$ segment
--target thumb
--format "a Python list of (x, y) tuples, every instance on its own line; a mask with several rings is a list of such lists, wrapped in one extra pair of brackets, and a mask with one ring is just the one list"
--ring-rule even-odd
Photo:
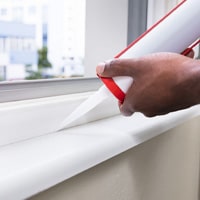
[(99, 76), (106, 77), (124, 76), (131, 76), (131, 75), (133, 72), (133, 70), (135, 63), (133, 59), (113, 59), (113, 60), (98, 64), (96, 68), (96, 71)]

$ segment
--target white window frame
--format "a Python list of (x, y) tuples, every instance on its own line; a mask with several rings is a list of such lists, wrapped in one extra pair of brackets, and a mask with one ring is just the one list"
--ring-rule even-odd
[[(8, 82), (4, 82), (0, 83), (0, 103), (7, 102), (23, 100), (39, 98), (47, 97), (56, 96), (75, 93), (86, 92), (97, 90), (102, 84), (98, 78), (93, 77), (91, 78), (83, 78), (61, 79), (54, 79), (40, 80), (28, 81)], [(128, 25), (127, 38), (127, 44), (128, 44), (137, 37), (143, 32), (145, 31), (146, 27), (147, 17), (146, 19), (147, 13), (147, 8), (148, 0), (127, 0), (129, 5), (127, 21)], [(141, 19), (140, 21), (137, 19)]]

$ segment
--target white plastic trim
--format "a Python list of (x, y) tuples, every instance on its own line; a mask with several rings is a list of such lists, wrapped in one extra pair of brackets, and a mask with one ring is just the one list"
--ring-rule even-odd
[[(35, 138), (0, 147), (0, 158), (1, 162), (0, 173), (0, 199), (12, 200), (13, 199), (25, 199), (35, 194), (59, 183), (104, 161), (122, 152), (150, 139), (200, 114), (200, 106), (195, 107), (182, 111), (169, 114), (161, 117), (147, 118), (140, 114), (136, 114), (129, 118), (123, 117), (119, 115), (105, 119), (79, 126), (59, 132), (45, 135)], [(2, 131), (1, 135), (5, 133)]]

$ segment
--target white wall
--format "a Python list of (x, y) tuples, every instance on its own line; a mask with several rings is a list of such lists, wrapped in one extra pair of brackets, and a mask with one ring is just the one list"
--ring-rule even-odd
[(200, 123), (199, 124), (200, 117), (187, 121), (187, 122), (169, 131), (142, 144), (99, 165), (64, 182), (30, 199), (31, 200), (79, 200), (77, 199), (86, 200), (199, 200), (199, 151), (200, 137), (199, 133)]
[(89, 77), (92, 76), (96, 76), (95, 68), (98, 63), (103, 61), (109, 59), (113, 58), (116, 54), (126, 47), (127, 43), (127, 36), (128, 14), (128, 0), (86, 0), (86, 28), (85, 51), (85, 76)]

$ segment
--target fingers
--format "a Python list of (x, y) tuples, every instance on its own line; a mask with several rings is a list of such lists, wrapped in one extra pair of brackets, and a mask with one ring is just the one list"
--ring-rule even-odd
[(136, 59), (113, 59), (115, 60), (108, 61), (104, 63), (100, 63), (96, 68), (96, 70), (97, 74), (103, 77), (107, 77), (124, 76), (131, 76), (134, 72), (134, 68), (137, 68), (134, 66), (137, 66), (137, 62)]
[[(149, 63), (153, 60), (155, 60), (155, 55), (157, 60), (158, 60), (162, 58), (160, 54), (155, 54), (153, 55), (144, 57), (141, 59), (137, 58), (121, 59), (114, 59), (110, 61), (107, 61), (103, 63), (100, 63), (96, 68), (96, 72), (99, 76), (106, 77), (125, 76), (134, 76), (138, 73), (143, 70), (142, 67)], [(191, 50), (188, 49), (187, 54), (183, 54), (186, 56), (190, 58), (193, 58), (194, 56), (194, 52), (191, 48)]]
[[(99, 76), (103, 77), (107, 77), (124, 76), (131, 76), (135, 75), (138, 71), (139, 61), (138, 59), (115, 59), (113, 60), (98, 64), (97, 68), (96, 66), (96, 71)], [(132, 110), (128, 108), (127, 103), (122, 103), (124, 104), (119, 103), (119, 108), (122, 115), (127, 116), (131, 116), (134, 112), (135, 111), (130, 111)]]

